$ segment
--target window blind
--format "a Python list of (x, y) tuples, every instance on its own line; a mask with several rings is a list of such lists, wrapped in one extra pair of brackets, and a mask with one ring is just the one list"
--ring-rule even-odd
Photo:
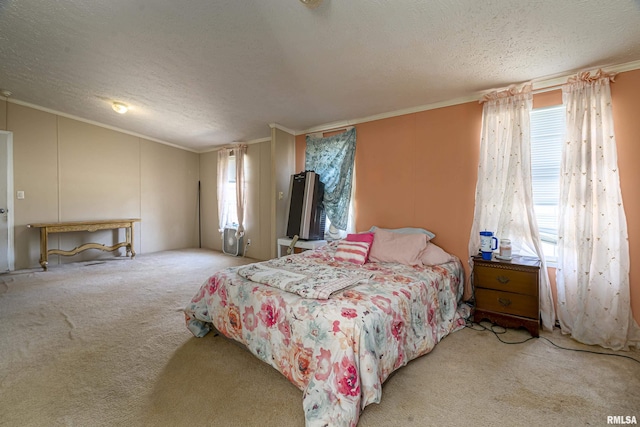
[(531, 110), (531, 154), (532, 184), (534, 208), (542, 241), (549, 243), (557, 244), (559, 187), (560, 169), (563, 143), (566, 127), (565, 106), (562, 105)]

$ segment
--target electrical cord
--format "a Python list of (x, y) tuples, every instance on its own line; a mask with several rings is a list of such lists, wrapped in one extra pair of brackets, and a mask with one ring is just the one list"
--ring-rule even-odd
[[(487, 327), (479, 323), (474, 322), (467, 320), (465, 326), (468, 328), (478, 332), (483, 331), (488, 331), (494, 334), (499, 341), (505, 344), (521, 344), (531, 340), (536, 337), (531, 336), (523, 341), (511, 342), (504, 340), (499, 336), (506, 333), (507, 329), (498, 325), (492, 323), (490, 327)], [(496, 330), (496, 328), (501, 328), (501, 330)]]
[[(465, 326), (467, 328), (479, 332), (484, 331), (488, 331), (494, 334), (499, 341), (505, 344), (521, 344), (536, 338), (532, 336), (521, 341), (511, 342), (503, 340), (499, 335), (506, 334), (507, 328), (492, 323), (490, 327), (485, 326), (481, 324), (467, 320)], [(630, 356), (618, 354), (579, 349), (575, 349), (561, 346), (557, 344), (545, 337), (536, 337), (545, 340), (555, 347), (563, 350), (594, 354), (608, 356), (614, 356), (629, 359), (640, 364), (640, 360), (637, 359)], [(500, 330), (496, 330), (496, 328), (500, 328)]]

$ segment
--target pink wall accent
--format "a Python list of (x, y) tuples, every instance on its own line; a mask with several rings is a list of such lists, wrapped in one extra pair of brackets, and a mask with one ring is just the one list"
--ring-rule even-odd
[[(426, 228), (436, 233), (435, 243), (459, 257), (469, 272), (466, 263), (468, 242), (474, 207), (482, 113), (482, 106), (476, 102), (463, 104), (369, 122), (357, 124), (356, 175), (356, 222), (358, 231), (367, 230), (370, 226), (393, 227), (413, 226)], [(631, 264), (630, 272), (632, 308), (636, 320), (640, 323), (640, 261), (640, 221), (640, 166), (640, 146), (637, 142), (640, 134), (640, 121), (636, 118), (640, 107), (640, 70), (619, 74), (612, 86), (613, 107), (623, 199), (628, 223)], [(560, 89), (534, 95), (534, 108), (560, 104), (562, 100)], [(298, 135), (296, 139), (296, 170), (304, 170), (305, 135)], [(555, 292), (555, 270), (550, 268), (550, 278)]]
[(533, 102), (533, 107), (534, 109), (547, 107), (562, 104), (562, 92), (560, 88), (556, 90), (539, 93), (534, 95)]
[(630, 258), (631, 262), (630, 277), (631, 304), (635, 319), (640, 323), (640, 186), (640, 122), (638, 115), (640, 108), (640, 70), (633, 71), (619, 74), (611, 86), (614, 123), (618, 153), (618, 164), (620, 171), (620, 182), (628, 229)]

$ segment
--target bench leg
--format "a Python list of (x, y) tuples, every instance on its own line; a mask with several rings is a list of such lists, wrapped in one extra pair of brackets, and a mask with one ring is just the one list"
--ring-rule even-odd
[(46, 227), (42, 227), (40, 230), (40, 252), (41, 250), (40, 259), (40, 264), (46, 272), (48, 268), (48, 231)]
[(134, 226), (132, 222), (129, 227), (126, 228), (127, 251), (126, 254), (128, 256), (130, 255), (132, 259), (135, 258), (136, 252), (135, 254), (134, 243), (134, 237), (133, 228)]

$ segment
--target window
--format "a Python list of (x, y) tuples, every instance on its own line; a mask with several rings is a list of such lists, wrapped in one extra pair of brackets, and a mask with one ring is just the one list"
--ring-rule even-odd
[(532, 184), (534, 208), (545, 257), (548, 262), (553, 263), (557, 261), (558, 222), (558, 212), (560, 173), (563, 143), (566, 127), (565, 106), (562, 105), (531, 110), (531, 156)]
[(227, 177), (228, 175), (225, 192), (225, 203), (227, 207), (227, 226), (238, 226), (236, 195), (236, 159), (235, 155), (230, 155), (228, 159)]

